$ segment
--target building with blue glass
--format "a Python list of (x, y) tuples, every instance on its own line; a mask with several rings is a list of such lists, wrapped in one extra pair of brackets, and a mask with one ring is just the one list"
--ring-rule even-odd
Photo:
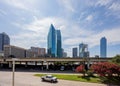
[(10, 38), (9, 37), (6, 33), (2, 32), (4, 33), (0, 33), (0, 51), (4, 51), (4, 45), (10, 45)]
[(56, 30), (52, 24), (51, 24), (50, 28), (47, 39), (47, 46), (48, 50), (47, 48), (48, 52), (47, 50), (49, 56), (52, 57), (62, 57), (62, 47), (61, 34), (60, 30)]
[(62, 57), (62, 46), (61, 35), (61, 31), (60, 30), (56, 30), (56, 33), (57, 37), (56, 35), (57, 39), (57, 57)]
[(89, 57), (88, 45), (86, 44), (81, 43), (79, 46), (79, 57), (85, 58), (83, 57)]
[(56, 31), (53, 25), (51, 24), (50, 28), (47, 39), (48, 40), (47, 44), (48, 42), (48, 55), (52, 57), (56, 57), (57, 56), (56, 53)]
[(100, 57), (104, 58), (107, 57), (107, 39), (104, 37), (103, 36), (100, 40)]

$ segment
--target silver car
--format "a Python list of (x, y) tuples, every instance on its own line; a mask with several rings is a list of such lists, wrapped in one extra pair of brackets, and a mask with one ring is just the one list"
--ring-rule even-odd
[(43, 76), (41, 77), (42, 81), (49, 81), (53, 83), (54, 82), (58, 82), (56, 77), (55, 77), (51, 75), (45, 75), (47, 76)]

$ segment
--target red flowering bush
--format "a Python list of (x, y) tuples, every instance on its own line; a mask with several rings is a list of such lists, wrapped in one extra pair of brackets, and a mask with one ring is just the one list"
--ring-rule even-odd
[(77, 67), (75, 71), (81, 73), (83, 73), (83, 76), (85, 76), (85, 69), (84, 65), (81, 65)]
[(91, 68), (93, 71), (94, 72), (100, 75), (101, 76), (107, 76), (105, 75), (110, 76), (111, 76), (115, 75), (120, 76), (120, 66), (116, 64), (108, 62), (103, 62), (101, 63), (93, 64), (91, 67)]

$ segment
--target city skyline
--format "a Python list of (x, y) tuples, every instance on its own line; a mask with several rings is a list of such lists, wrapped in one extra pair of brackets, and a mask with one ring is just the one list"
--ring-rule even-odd
[(100, 55), (100, 38), (105, 36), (107, 39), (107, 56), (110, 57), (117, 55), (115, 54), (120, 54), (120, 41), (119, 37), (120, 29), (120, 20), (119, 22), (120, 16), (120, 1), (116, 0), (101, 0), (97, 1), (93, 0), (79, 0), (75, 3), (74, 0), (51, 0), (53, 1), (46, 0), (42, 1), (38, 0), (30, 0), (32, 1), (26, 0), (11, 0), (13, 1), (7, 0), (1, 0), (0, 3), (0, 33), (5, 32), (10, 36), (11, 40), (11, 44), (14, 45), (26, 48), (28, 48), (32, 46), (45, 47), (47, 50), (47, 34), (51, 23), (55, 25), (56, 27), (57, 28), (61, 30), (62, 34), (62, 44), (64, 49), (68, 54), (68, 56), (72, 56), (72, 48), (78, 46), (82, 42), (88, 45), (91, 57), (96, 55)]

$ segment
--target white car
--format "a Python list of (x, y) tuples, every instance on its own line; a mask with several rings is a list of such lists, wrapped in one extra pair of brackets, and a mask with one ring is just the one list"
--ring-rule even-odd
[(41, 77), (42, 81), (49, 81), (53, 83), (53, 82), (57, 82), (57, 78), (51, 75), (45, 75), (47, 76), (43, 76)]

